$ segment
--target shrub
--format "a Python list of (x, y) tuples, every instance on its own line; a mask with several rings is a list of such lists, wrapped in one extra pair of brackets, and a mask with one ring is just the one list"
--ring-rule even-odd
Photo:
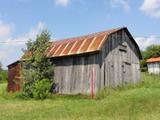
[(5, 70), (0, 70), (0, 82), (3, 82), (7, 80), (7, 71)]
[(29, 98), (33, 98), (33, 94), (32, 91), (33, 85), (29, 82), (28, 82), (24, 84), (23, 87), (22, 94), (22, 98), (26, 98), (25, 99)]
[(34, 81), (33, 88), (32, 92), (33, 90), (33, 98), (38, 99), (44, 99), (48, 97), (49, 96), (49, 92), (51, 88), (51, 81), (50, 83), (49, 79), (43, 79), (39, 81), (38, 79), (35, 83)]

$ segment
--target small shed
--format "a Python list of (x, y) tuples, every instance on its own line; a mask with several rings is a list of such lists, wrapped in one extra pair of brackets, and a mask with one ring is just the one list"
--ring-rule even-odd
[(153, 57), (151, 58), (146, 61), (147, 63), (148, 70), (149, 74), (156, 74), (160, 75), (160, 57)]
[(8, 90), (9, 91), (13, 91), (11, 92), (18, 91), (20, 90), (20, 81), (21, 83), (20, 74), (20, 70), (21, 64), (20, 66), (20, 61), (15, 61), (17, 62), (12, 63), (9, 65), (8, 66), (8, 88), (7, 86)]
[[(136, 42), (126, 27), (121, 28), (117, 28), (95, 33), (82, 36), (65, 39), (52, 42), (50, 46), (47, 50), (46, 57), (49, 57), (53, 61), (54, 65), (54, 81), (57, 86), (57, 92), (64, 94), (75, 94), (79, 93), (84, 94), (88, 94), (96, 92), (106, 87), (115, 87), (119, 85), (123, 85), (128, 83), (132, 83), (134, 84), (140, 82), (140, 71), (139, 62), (142, 57), (141, 56), (140, 50)], [(20, 63), (16, 62), (15, 65), (9, 65), (8, 67), (9, 75), (14, 73), (16, 77), (17, 67), (19, 63), (20, 66)], [(14, 88), (15, 84), (11, 84), (15, 77), (10, 77), (9, 78), (8, 86), (13, 86), (8, 88), (9, 92), (13, 90), (9, 88)]]

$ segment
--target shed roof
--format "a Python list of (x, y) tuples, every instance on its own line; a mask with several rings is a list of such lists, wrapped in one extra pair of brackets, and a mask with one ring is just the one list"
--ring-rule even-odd
[(76, 37), (60, 40), (52, 42), (51, 46), (48, 50), (47, 53), (47, 57), (56, 57), (65, 56), (81, 54), (86, 53), (99, 51), (101, 47), (103, 44), (103, 43), (109, 35), (122, 29), (123, 28), (115, 28), (117, 29), (113, 29), (101, 32), (91, 34), (83, 36)]
[(155, 58), (151, 58), (146, 61), (147, 63), (160, 62), (160, 57), (153, 57)]
[[(51, 44), (50, 46), (45, 53), (47, 57), (52, 58), (57, 57), (68, 56), (81, 54), (97, 52), (100, 51), (103, 44), (108, 37), (112, 34), (121, 30), (125, 30), (135, 45), (139, 54), (139, 58), (141, 59), (142, 57), (138, 46), (134, 39), (126, 27), (120, 27), (122, 28), (117, 28), (104, 31), (90, 34), (82, 36), (70, 38), (54, 41), (49, 44)], [(30, 56), (30, 54), (24, 54), (20, 60), (23, 60), (24, 57)]]

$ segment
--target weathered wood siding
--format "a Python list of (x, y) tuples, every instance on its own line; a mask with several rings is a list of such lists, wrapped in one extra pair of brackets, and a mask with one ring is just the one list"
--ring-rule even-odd
[[(56, 60), (54, 60), (55, 68), (54, 79), (57, 84), (59, 88), (59, 92), (63, 94), (71, 94), (84, 93), (82, 94), (90, 93), (91, 91), (91, 78), (94, 77), (94, 93), (99, 88), (100, 72), (100, 67), (101, 67), (99, 63), (99, 54), (91, 54), (93, 55), (77, 56), (69, 57), (65, 58), (61, 58)], [(94, 72), (94, 76), (92, 76), (92, 72)]]
[(120, 31), (115, 33), (109, 36), (109, 37), (105, 42), (99, 53), (87, 55), (61, 58), (54, 60), (55, 66), (55, 76), (54, 78), (59, 88), (59, 92), (65, 94), (74, 94), (81, 93), (85, 94), (87, 93), (91, 93), (91, 85), (92, 71), (94, 71), (94, 92), (107, 86), (110, 86), (115, 87), (119, 85), (130, 83), (136, 83), (140, 80), (139, 59), (139, 54), (137, 49), (135, 45), (128, 35), (125, 31), (126, 30), (122, 30)]
[(102, 57), (103, 63), (102, 61), (101, 76), (101, 88), (103, 88), (105, 86), (112, 86), (114, 87), (122, 84), (131, 83), (137, 83), (140, 79), (139, 59), (139, 54), (135, 45), (124, 30), (120, 31), (111, 35), (106, 42), (102, 48)]

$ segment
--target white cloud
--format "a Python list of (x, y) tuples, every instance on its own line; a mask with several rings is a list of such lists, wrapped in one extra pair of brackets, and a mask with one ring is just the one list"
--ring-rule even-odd
[[(0, 60), (6, 59), (5, 58), (7, 57), (6, 54), (8, 51), (4, 50), (6, 51), (2, 50), (4, 51), (0, 51)], [(1, 62), (2, 61), (0, 61), (0, 62)]]
[(144, 49), (150, 45), (155, 44), (160, 44), (160, 40), (159, 40), (158, 36), (152, 35), (148, 37), (139, 37), (135, 38), (135, 39), (140, 47), (140, 49), (144, 50)]
[(54, 0), (56, 5), (63, 6), (67, 6), (69, 4), (70, 0)]
[(10, 38), (3, 40), (6, 44), (3, 45), (5, 46), (14, 45), (18, 46), (16, 45), (22, 45), (26, 43), (24, 42), (26, 42), (30, 39), (35, 39), (36, 35), (40, 33), (40, 32), (46, 28), (45, 24), (43, 22), (39, 22), (35, 28), (33, 28), (28, 32), (27, 33), (16, 38)]
[[(11, 35), (11, 30), (12, 26), (8, 24), (2, 24), (2, 25), (0, 23), (0, 31), (1, 31), (1, 27), (1, 26), (3, 27), (2, 32), (1, 32), (0, 33), (0, 38), (4, 37), (2, 38), (4, 39), (0, 39), (0, 60), (5, 66), (10, 63), (16, 61), (14, 60), (18, 60), (20, 56), (16, 56), (19, 55), (21, 55), (21, 48), (23, 48), (24, 47), (26, 42), (30, 39), (35, 39), (36, 35), (40, 33), (40, 32), (46, 28), (44, 23), (43, 22), (39, 22), (36, 27), (30, 29), (26, 34), (18, 36), (19, 37), (13, 38)], [(7, 61), (9, 62), (6, 62)]]
[(142, 6), (141, 4), (140, 10), (144, 12), (148, 15), (152, 17), (159, 18), (160, 18), (160, 0), (144, 0)]
[(129, 11), (130, 10), (129, 1), (130, 0), (110, 0), (111, 6), (114, 7), (122, 7), (125, 11)]
[(0, 22), (0, 38), (1, 40), (9, 36), (10, 36), (12, 28), (12, 26), (13, 25), (9, 24), (4, 23), (1, 19)]
[(20, 41), (24, 42), (25, 41), (26, 42), (30, 39), (35, 39), (36, 35), (40, 33), (40, 32), (46, 28), (45, 23), (41, 22), (39, 22), (36, 27), (32, 28), (29, 32), (21, 36), (14, 39), (12, 40), (15, 41)]

